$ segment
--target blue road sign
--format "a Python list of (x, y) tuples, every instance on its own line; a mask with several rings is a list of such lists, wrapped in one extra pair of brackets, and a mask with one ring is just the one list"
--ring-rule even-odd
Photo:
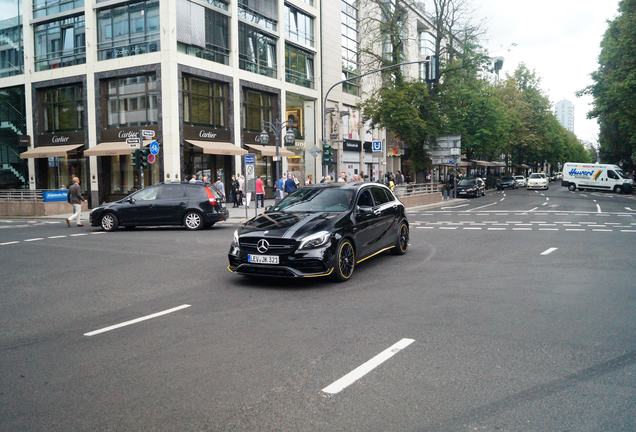
[(52, 191), (44, 191), (42, 194), (43, 198), (43, 202), (66, 202), (67, 198), (68, 190), (56, 190)]
[(149, 145), (149, 149), (151, 154), (153, 155), (157, 155), (158, 154), (160, 150), (160, 146), (158, 142), (156, 141), (152, 141)]
[(372, 144), (371, 149), (372, 147), (372, 152), (382, 152), (382, 141), (380, 140), (372, 140)]
[(245, 164), (255, 164), (255, 154), (251, 153), (249, 153), (244, 155), (244, 160)]

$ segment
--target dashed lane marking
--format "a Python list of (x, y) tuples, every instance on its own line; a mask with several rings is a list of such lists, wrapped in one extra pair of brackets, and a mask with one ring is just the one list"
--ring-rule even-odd
[(636, 233), (636, 230), (623, 229), (619, 231), (623, 232), (627, 232)]
[(141, 322), (147, 320), (181, 310), (192, 306), (188, 304), (183, 304), (183, 305), (145, 316), (113, 325), (96, 330), (90, 332), (84, 333), (84, 336), (92, 336), (113, 330)]
[(581, 228), (566, 228), (565, 231), (577, 232), (586, 231), (585, 229)]
[(482, 228), (480, 227), (463, 227), (463, 230), (482, 230)]
[(30, 239), (26, 239), (22, 241), (27, 242), (40, 241), (44, 239), (45, 238), (32, 238)]
[(57, 236), (52, 236), (46, 237), (49, 239), (54, 239), (65, 238), (68, 236), (64, 235), (55, 235)]
[(492, 231), (502, 231), (508, 229), (506, 228), (492, 227), (488, 227), (490, 228), (487, 228), (487, 230)]
[(20, 242), (16, 241), (9, 241), (11, 242), (6, 242), (0, 243), (0, 246), (10, 245), (14, 244), (18, 244)]
[(399, 352), (407, 347), (416, 340), (413, 339), (404, 338), (380, 353), (323, 389), (322, 392), (329, 394), (336, 394), (352, 384), (385, 362)]
[(592, 229), (593, 232), (611, 232), (614, 230), (610, 229)]
[(75, 233), (77, 234), (72, 234), (70, 235), (71, 237), (84, 236), (88, 235), (88, 233)]
[(514, 228), (513, 226), (512, 230), (515, 231), (532, 231), (532, 228)]
[(540, 255), (545, 256), (550, 254), (558, 249), (559, 248), (553, 247), (551, 247), (542, 252)]
[(542, 231), (559, 231), (559, 229), (557, 228), (540, 228), (537, 230)]
[(597, 209), (597, 213), (602, 213), (602, 212), (601, 208), (599, 204), (596, 204)]

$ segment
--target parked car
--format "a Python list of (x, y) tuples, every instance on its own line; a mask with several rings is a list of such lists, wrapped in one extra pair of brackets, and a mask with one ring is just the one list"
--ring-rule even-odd
[(210, 185), (203, 185), (179, 183), (161, 183), (140, 190), (116, 202), (101, 205), (93, 209), (90, 214), (90, 222), (92, 226), (99, 226), (106, 231), (113, 231), (122, 226), (130, 229), (139, 226), (181, 225), (190, 230), (196, 230), (211, 226), (228, 218), (229, 212), (225, 206), (220, 192)]
[(265, 213), (246, 222), (235, 231), (228, 255), (229, 263), (228, 270), (242, 275), (299, 278), (331, 276), (338, 281), (345, 281), (351, 278), (358, 264), (387, 250), (401, 256), (407, 252), (409, 237), (409, 226), (404, 206), (385, 185), (373, 183), (332, 183), (304, 187), (289, 195), (275, 206), (267, 208)]
[(459, 181), (457, 185), (457, 197), (471, 196), (476, 198), (477, 197), (485, 195), (485, 182), (481, 178), (477, 177), (475, 178), (465, 178)]
[(527, 183), (525, 176), (521, 175), (516, 175), (518, 176), (514, 176), (515, 182), (517, 186), (518, 187), (526, 187)]
[(517, 187), (516, 181), (515, 181), (514, 177), (510, 176), (506, 176), (497, 180), (496, 186), (498, 190), (502, 190), (507, 188), (512, 189), (516, 189)]
[(543, 173), (531, 173), (527, 180), (527, 189), (542, 189), (549, 190), (549, 182), (547, 176)]

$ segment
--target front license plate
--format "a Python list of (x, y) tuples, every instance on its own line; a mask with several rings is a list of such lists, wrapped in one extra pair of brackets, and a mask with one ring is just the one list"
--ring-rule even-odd
[(279, 264), (279, 256), (265, 255), (256, 255), (248, 254), (248, 262), (250, 263), (263, 264)]

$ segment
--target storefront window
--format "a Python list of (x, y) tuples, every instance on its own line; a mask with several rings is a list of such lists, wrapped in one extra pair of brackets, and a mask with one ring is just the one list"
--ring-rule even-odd
[(178, 0), (177, 15), (177, 38), (179, 51), (202, 58), (224, 64), (229, 64), (229, 20), (228, 16), (187, 0)]
[(68, 153), (66, 157), (59, 157), (39, 158), (35, 159), (36, 177), (36, 185), (37, 189), (58, 189), (67, 188), (71, 185), (73, 177), (78, 177), (84, 191), (88, 187), (86, 169), (86, 158), (84, 158), (81, 151), (73, 151)]
[(262, 130), (264, 122), (271, 122), (273, 114), (273, 95), (252, 90), (244, 90), (243, 112), (242, 119), (243, 124), (242, 126), (244, 130), (255, 132), (259, 132)]
[(23, 73), (23, 64), (24, 62), (22, 32), (22, 18), (20, 10), (20, 6), (21, 0), (1, 1), (0, 14), (0, 77), (10, 76)]
[(222, 128), (226, 126), (227, 122), (226, 116), (228, 101), (229, 86), (224, 83), (197, 78), (189, 76), (184, 76), (182, 85), (183, 91), (183, 117), (185, 123)]
[(35, 67), (37, 71), (45, 70), (85, 63), (85, 34), (84, 15), (49, 22), (44, 24), (36, 25), (34, 29), (35, 45)]
[(313, 54), (304, 50), (295, 47), (291, 45), (286, 44), (285, 49), (286, 77), (286, 81), (295, 84), (310, 88), (314, 88), (314, 67)]
[(277, 39), (255, 29), (239, 21), (239, 67), (244, 70), (271, 77), (276, 78), (277, 74), (276, 45)]
[(44, 115), (44, 131), (49, 132), (70, 131), (83, 129), (84, 125), (83, 115), (84, 111), (83, 88), (81, 85), (72, 85), (43, 89)]
[(157, 124), (158, 120), (158, 99), (159, 93), (157, 80), (155, 74), (148, 74), (146, 75), (139, 75), (122, 78), (111, 79), (106, 82), (108, 98), (107, 104), (108, 108), (108, 126), (120, 127), (135, 126), (141, 126), (153, 124)]
[(60, 13), (82, 7), (84, 4), (84, 0), (33, 0), (33, 17), (36, 18)]
[(160, 46), (159, 21), (159, 0), (148, 0), (108, 9), (100, 10), (97, 14), (98, 38), (98, 59), (102, 60), (141, 54), (158, 51)]

